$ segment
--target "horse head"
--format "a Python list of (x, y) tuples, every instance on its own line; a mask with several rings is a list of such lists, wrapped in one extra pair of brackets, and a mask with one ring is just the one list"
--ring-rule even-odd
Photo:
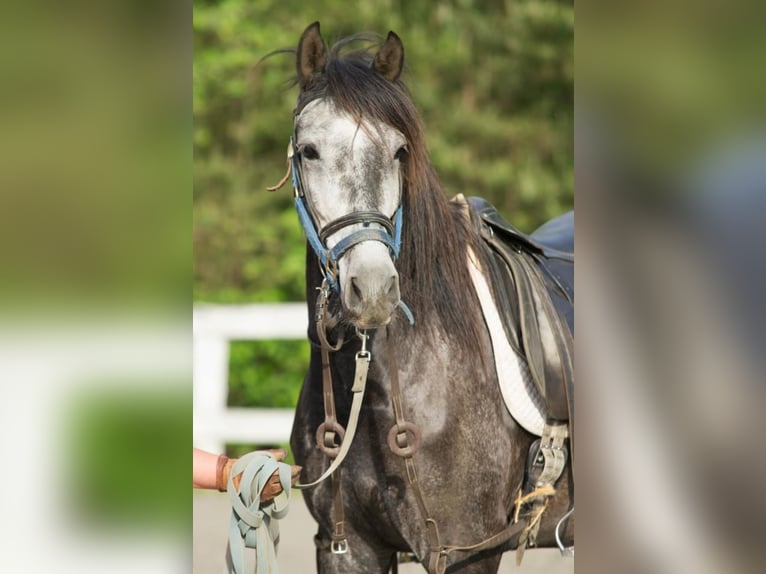
[(339, 294), (344, 310), (344, 318), (359, 328), (374, 328), (388, 324), (400, 301), (399, 277), (394, 262), (399, 252), (401, 238), (403, 169), (408, 151), (408, 140), (394, 125), (365, 114), (349, 111), (349, 102), (366, 95), (357, 93), (361, 89), (384, 94), (386, 85), (398, 80), (403, 64), (403, 47), (400, 39), (391, 31), (372, 61), (358, 61), (359, 82), (353, 86), (328, 85), (337, 80), (327, 68), (332, 65), (319, 31), (319, 23), (314, 23), (304, 31), (297, 48), (297, 75), (300, 88), (292, 142), (293, 183), (296, 191), (296, 204), (310, 243), (320, 260), (325, 277)]

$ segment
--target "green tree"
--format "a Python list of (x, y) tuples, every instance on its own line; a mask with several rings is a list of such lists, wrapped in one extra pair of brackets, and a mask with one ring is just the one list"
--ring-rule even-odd
[[(424, 119), (431, 157), (448, 194), (480, 195), (490, 200), (516, 225), (527, 231), (573, 205), (573, 3), (569, 1), (511, 0), (396, 1), (379, 2), (326, 0), (309, 4), (296, 0), (208, 0), (194, 2), (194, 297), (196, 301), (227, 302), (303, 300), (305, 244), (287, 188), (272, 194), (264, 190), (282, 177), (297, 88), (288, 86), (295, 69), (293, 54), (278, 54), (258, 64), (265, 55), (279, 48), (294, 48), (303, 29), (314, 20), (320, 20), (327, 42), (364, 30), (384, 34), (393, 28), (404, 41), (406, 57), (405, 79)], [(266, 400), (282, 404), (295, 390), (273, 396), (263, 389), (275, 381), (276, 373), (302, 372), (307, 358), (307, 349), (295, 368), (296, 355), (242, 344), (232, 354), (232, 398), (243, 403)], [(298, 389), (303, 378), (280, 382)], [(252, 367), (253, 360), (265, 361), (265, 366)]]

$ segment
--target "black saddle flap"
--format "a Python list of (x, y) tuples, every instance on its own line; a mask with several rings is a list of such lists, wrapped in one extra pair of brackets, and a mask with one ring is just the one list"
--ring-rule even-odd
[(574, 255), (573, 214), (566, 214), (547, 223), (531, 235), (525, 234), (504, 220), (490, 203), (480, 198), (468, 198), (473, 224), (483, 239), (485, 260), (488, 266), (487, 273), (495, 301), (510, 343), (526, 361), (538, 389), (545, 401), (547, 418), (573, 421), (573, 407)]
[(547, 259), (559, 259), (574, 262), (574, 215), (573, 211), (568, 212), (545, 223), (531, 234), (525, 234), (513, 225), (505, 220), (495, 207), (486, 200), (478, 197), (471, 197), (467, 199), (472, 213), (481, 218), (492, 231), (501, 235), (509, 242), (522, 246), (530, 252), (541, 254)]

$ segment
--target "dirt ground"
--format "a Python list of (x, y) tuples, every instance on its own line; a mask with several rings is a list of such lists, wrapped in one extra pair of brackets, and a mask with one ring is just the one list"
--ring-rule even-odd
[[(226, 495), (215, 492), (195, 491), (193, 497), (193, 574), (221, 574), (226, 572), (224, 558), (230, 509)], [(302, 496), (297, 493), (292, 497), (289, 513), (280, 523), (280, 546), (277, 554), (280, 574), (305, 574), (315, 571), (313, 536), (315, 532), (314, 523), (303, 502)], [(574, 560), (562, 558), (556, 549), (534, 549), (526, 552), (521, 568), (515, 567), (515, 555), (511, 552), (505, 553), (499, 570), (500, 574), (516, 573), (523, 574), (574, 574)], [(412, 574), (426, 572), (419, 564), (401, 564), (398, 571), (403, 574)]]

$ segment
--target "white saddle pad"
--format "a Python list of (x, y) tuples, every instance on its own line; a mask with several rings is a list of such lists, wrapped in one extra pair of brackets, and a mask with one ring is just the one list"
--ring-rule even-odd
[(525, 429), (536, 436), (541, 436), (544, 424), (543, 401), (537, 390), (525, 360), (516, 353), (509, 343), (488, 284), (474, 259), (472, 252), (469, 249), (468, 258), (469, 271), (480, 302), (485, 321), (488, 328), (494, 353), (495, 365), (500, 388), (506, 407), (513, 418)]

